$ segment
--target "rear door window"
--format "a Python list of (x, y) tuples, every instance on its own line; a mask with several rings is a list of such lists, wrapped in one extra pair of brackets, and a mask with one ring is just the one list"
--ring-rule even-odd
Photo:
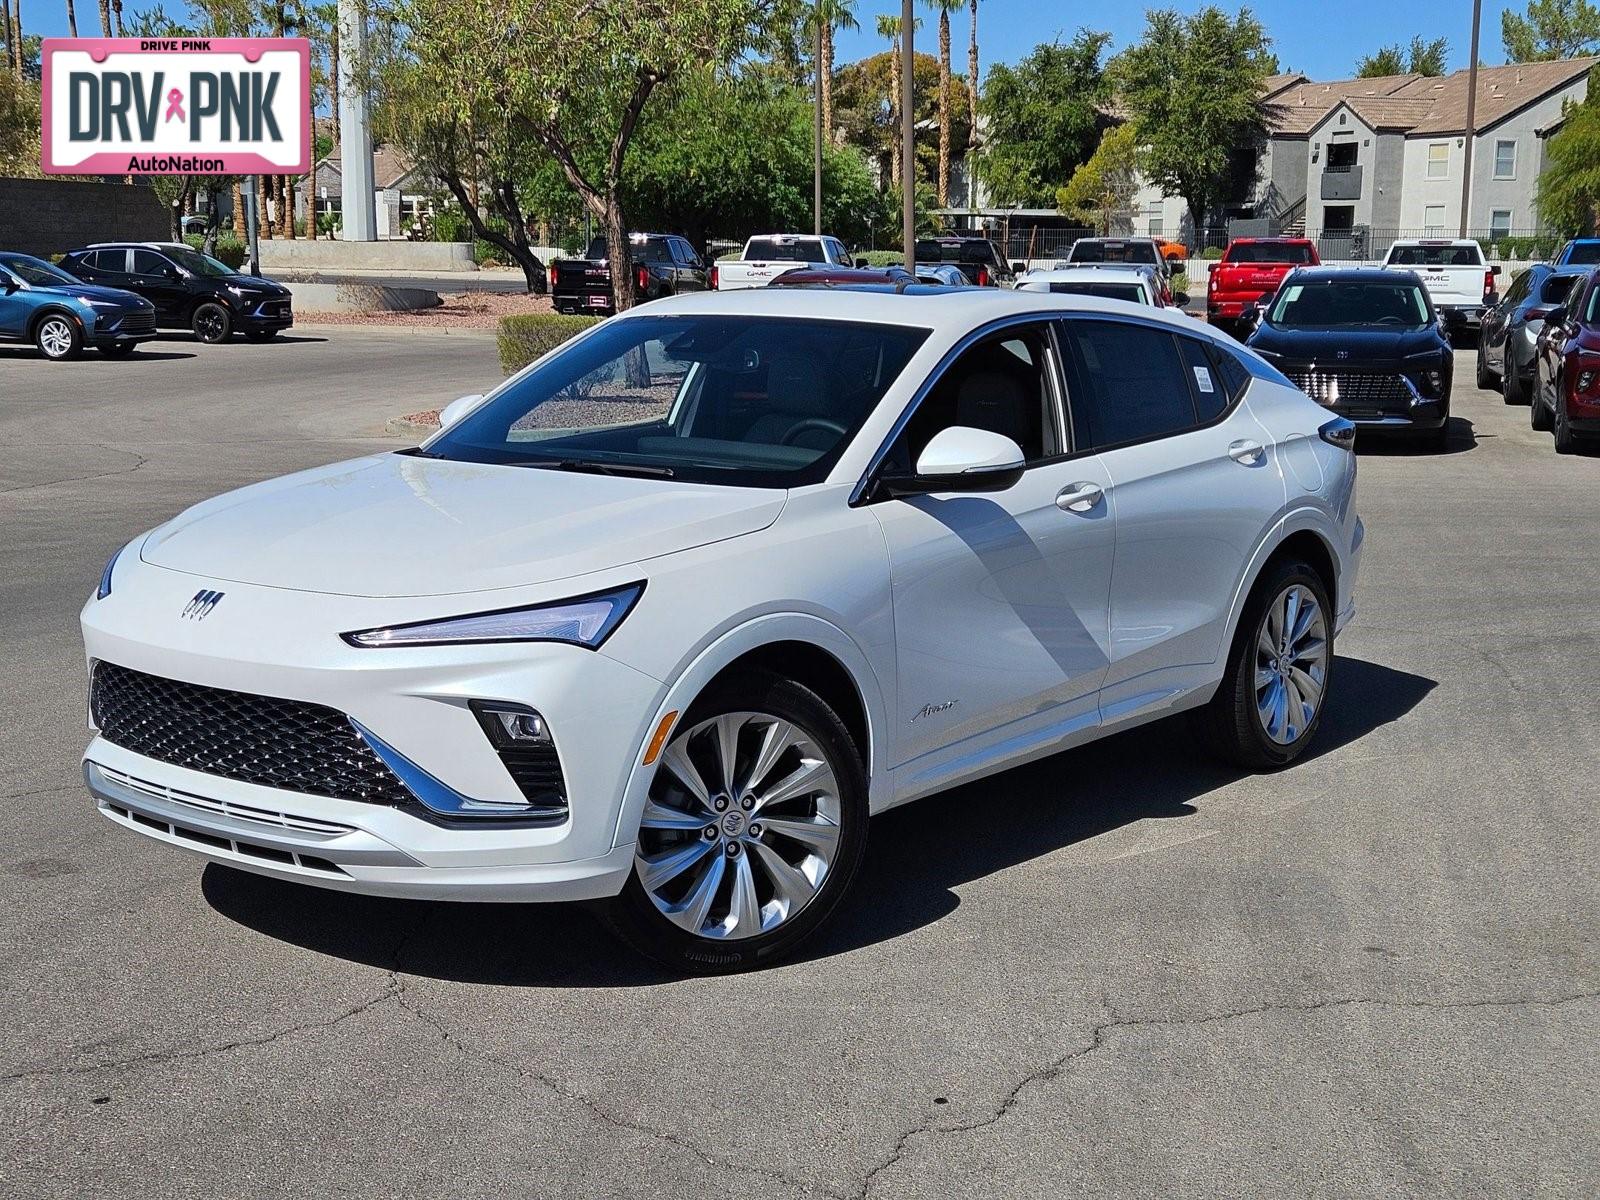
[(170, 267), (168, 261), (158, 253), (144, 249), (132, 250), (132, 274), (147, 278), (160, 278)]
[[(1099, 449), (1173, 435), (1192, 429), (1199, 423), (1187, 366), (1177, 344), (1180, 339), (1165, 330), (1136, 323), (1073, 317), (1061, 322), (1076, 449)], [(1210, 371), (1208, 358), (1202, 363)]]

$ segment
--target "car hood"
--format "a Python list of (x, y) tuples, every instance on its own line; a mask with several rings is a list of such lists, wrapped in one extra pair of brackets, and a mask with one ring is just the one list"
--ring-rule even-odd
[(32, 290), (37, 293), (77, 298), (85, 298), (118, 303), (131, 308), (152, 308), (149, 302), (136, 294), (125, 290), (87, 284), (69, 284), (63, 283), (46, 287), (35, 286)]
[(1352, 364), (1390, 361), (1431, 350), (1446, 350), (1446, 345), (1433, 327), (1417, 328), (1290, 328), (1262, 324), (1246, 342), (1252, 349), (1296, 359), (1335, 360), (1343, 353)]
[(255, 294), (278, 297), (287, 297), (291, 295), (290, 289), (274, 281), (260, 277), (243, 274), (236, 274), (219, 279), (222, 284)]
[(388, 452), (268, 481), (203, 502), (151, 533), (141, 548), (141, 559), (153, 565), (217, 580), (334, 594), (381, 597), (451, 595), (539, 584), (633, 563), (757, 531), (773, 523), (783, 505), (786, 492), (448, 461)]

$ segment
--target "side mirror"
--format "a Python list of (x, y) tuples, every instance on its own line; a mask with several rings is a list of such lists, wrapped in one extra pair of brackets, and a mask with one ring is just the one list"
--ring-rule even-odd
[(9, 276), (0, 281), (0, 291), (7, 295), (15, 293), (19, 288), (18, 283)]
[(1502, 273), (1502, 266), (1495, 264), (1489, 267), (1491, 275), (1496, 276), (1500, 276)]
[(1220, 262), (1216, 260), (1212, 260), (1207, 262), (1207, 270), (1208, 274), (1214, 273), (1218, 269)]
[(1188, 292), (1178, 291), (1173, 293), (1172, 298), (1172, 306), (1182, 308), (1187, 306), (1190, 300)]
[(1553, 327), (1559, 327), (1566, 323), (1568, 316), (1568, 306), (1562, 305), (1550, 311), (1546, 319), (1546, 325)]
[(478, 404), (483, 398), (483, 394), (467, 394), (453, 401), (440, 411), (440, 426), (441, 430), (447, 429), (462, 418), (470, 410)]
[(870, 266), (869, 259), (865, 257), (856, 257), (854, 260), (854, 266), (859, 269), (865, 269)]
[(1259, 326), (1264, 317), (1265, 309), (1258, 303), (1247, 305), (1242, 311), (1240, 319), (1241, 323), (1252, 330)]
[(1027, 269), (1026, 263), (1022, 261), (1013, 261), (1011, 264), (1011, 271), (1015, 274), (1019, 274), (1024, 273)]
[(1022, 449), (1011, 439), (993, 432), (965, 426), (951, 426), (933, 435), (917, 460), (914, 476), (883, 477), (881, 484), (890, 495), (903, 496), (937, 492), (984, 492), (1005, 490), (1019, 480), (1026, 464)]

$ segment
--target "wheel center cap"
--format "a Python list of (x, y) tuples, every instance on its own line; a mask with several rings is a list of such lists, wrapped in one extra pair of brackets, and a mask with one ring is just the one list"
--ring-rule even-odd
[(745, 831), (747, 820), (746, 814), (738, 809), (731, 809), (722, 816), (720, 823), (723, 834), (730, 838), (736, 838), (742, 835)]

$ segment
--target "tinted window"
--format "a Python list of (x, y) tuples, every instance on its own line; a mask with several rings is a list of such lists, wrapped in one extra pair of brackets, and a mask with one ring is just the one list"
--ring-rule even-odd
[(1184, 365), (1173, 335), (1157, 328), (1111, 321), (1080, 319), (1063, 322), (1070, 369), (1069, 391), (1078, 449), (1105, 447), (1176, 433), (1193, 427), (1197, 420)]
[(1281, 287), (1267, 314), (1272, 325), (1319, 328), (1382, 325), (1417, 327), (1431, 323), (1432, 315), (1425, 292), (1418, 284), (1397, 277), (1392, 280), (1324, 278), (1295, 282), (1291, 279)]
[(1224, 256), (1224, 261), (1230, 263), (1313, 264), (1312, 248), (1306, 244), (1257, 242), (1253, 243), (1237, 243), (1229, 247)]
[(1204, 344), (1193, 338), (1179, 337), (1177, 341), (1191, 391), (1191, 397), (1199, 423), (1206, 423), (1220, 415), (1228, 407), (1229, 397), (1224, 381), (1218, 377), (1216, 365)]
[(1585, 264), (1600, 263), (1600, 241), (1573, 242), (1563, 262), (1575, 264)]
[[(1591, 288), (1588, 294), (1586, 309), (1583, 319), (1584, 324), (1592, 325), (1600, 323), (1600, 288)], [(1580, 296), (1579, 303), (1583, 302)]]
[(1142, 286), (1136, 283), (1101, 283), (1053, 282), (1048, 285), (1051, 293), (1088, 295), (1140, 303), (1147, 303)]
[(1144, 241), (1116, 241), (1080, 240), (1073, 245), (1069, 261), (1080, 263), (1091, 262), (1125, 262), (1158, 265), (1161, 260), (1153, 243)]
[(1504, 298), (1506, 303), (1511, 306), (1518, 305), (1529, 292), (1534, 274), (1533, 270), (1529, 269), (1518, 273), (1514, 279)]
[(1539, 295), (1540, 304), (1557, 305), (1564, 303), (1578, 278), (1572, 275), (1552, 275), (1545, 280)]
[(1399, 265), (1456, 266), (1481, 266), (1483, 262), (1480, 249), (1475, 243), (1468, 245), (1424, 245), (1396, 246), (1392, 248), (1389, 263)]
[(994, 265), (999, 260), (990, 243), (982, 239), (941, 241), (929, 239), (917, 241), (914, 256), (919, 261)]
[(1238, 397), (1248, 384), (1251, 377), (1249, 370), (1239, 361), (1238, 357), (1225, 347), (1212, 343), (1209, 347), (1227, 392), (1229, 402)]
[(126, 270), (127, 252), (121, 249), (92, 251), (85, 260), (90, 267), (98, 270), (112, 272), (122, 272)]
[(1007, 330), (965, 350), (922, 400), (887, 459), (890, 471), (910, 471), (930, 439), (943, 429), (957, 425), (983, 429), (1004, 435), (1018, 444), (1029, 462), (1062, 452), (1056, 429), (1046, 330), (1041, 326)]
[(0, 259), (0, 266), (23, 282), (40, 287), (54, 287), (66, 284), (78, 284), (78, 280), (45, 261), (30, 256), (16, 255)]
[(158, 277), (170, 270), (170, 265), (161, 255), (149, 250), (137, 249), (132, 252), (132, 273), (139, 276)]
[(884, 325), (765, 317), (709, 316), (645, 316), (609, 321), (511, 382), (428, 447), (427, 454), (453, 460), (553, 469), (668, 477), (689, 482), (784, 487), (819, 481), (927, 336), (926, 330)]
[(826, 262), (821, 241), (815, 238), (791, 239), (757, 238), (751, 240), (746, 249), (747, 260), (764, 261)]

